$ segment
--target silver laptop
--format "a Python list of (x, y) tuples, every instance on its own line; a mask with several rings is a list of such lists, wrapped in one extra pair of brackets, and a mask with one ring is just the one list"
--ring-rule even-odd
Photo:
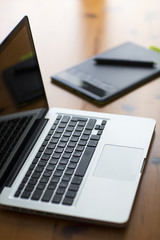
[(28, 18), (25, 16), (0, 46), (0, 157), (0, 203), (1, 207), (27, 212), (40, 213), (57, 217), (100, 224), (125, 225), (128, 221), (146, 160), (148, 152), (155, 126), (155, 121), (151, 119), (75, 110), (54, 108), (48, 110), (48, 106), (29, 25)]

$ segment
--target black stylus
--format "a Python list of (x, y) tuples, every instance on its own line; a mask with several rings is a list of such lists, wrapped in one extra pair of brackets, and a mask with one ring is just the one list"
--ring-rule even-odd
[(144, 61), (138, 60), (120, 59), (116, 59), (102, 58), (94, 58), (94, 59), (97, 64), (112, 65), (117, 65), (128, 66), (143, 67), (153, 67), (157, 64), (155, 62), (151, 61), (146, 61), (148, 60)]

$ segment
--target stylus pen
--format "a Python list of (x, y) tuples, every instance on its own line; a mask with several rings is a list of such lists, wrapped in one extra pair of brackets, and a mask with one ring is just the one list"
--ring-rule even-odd
[(143, 67), (154, 67), (156, 63), (152, 61), (146, 61), (148, 60), (144, 61), (138, 60), (120, 59), (116, 59), (104, 58), (94, 58), (94, 60), (95, 60), (97, 64), (112, 65), (117, 65), (128, 66)]

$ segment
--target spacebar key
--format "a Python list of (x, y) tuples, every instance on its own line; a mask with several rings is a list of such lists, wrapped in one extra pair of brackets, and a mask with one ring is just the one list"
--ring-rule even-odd
[(79, 164), (75, 173), (76, 176), (80, 176), (83, 177), (87, 169), (91, 159), (95, 150), (95, 148), (93, 147), (88, 147), (90, 146), (86, 147), (85, 151)]

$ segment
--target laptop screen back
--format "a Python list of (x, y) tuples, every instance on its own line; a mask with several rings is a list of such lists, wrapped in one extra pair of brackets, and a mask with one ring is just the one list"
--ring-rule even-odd
[(21, 21), (3, 42), (0, 46), (0, 116), (39, 108), (48, 108), (47, 102), (40, 72), (38, 64), (35, 50), (27, 17), (24, 17)]

